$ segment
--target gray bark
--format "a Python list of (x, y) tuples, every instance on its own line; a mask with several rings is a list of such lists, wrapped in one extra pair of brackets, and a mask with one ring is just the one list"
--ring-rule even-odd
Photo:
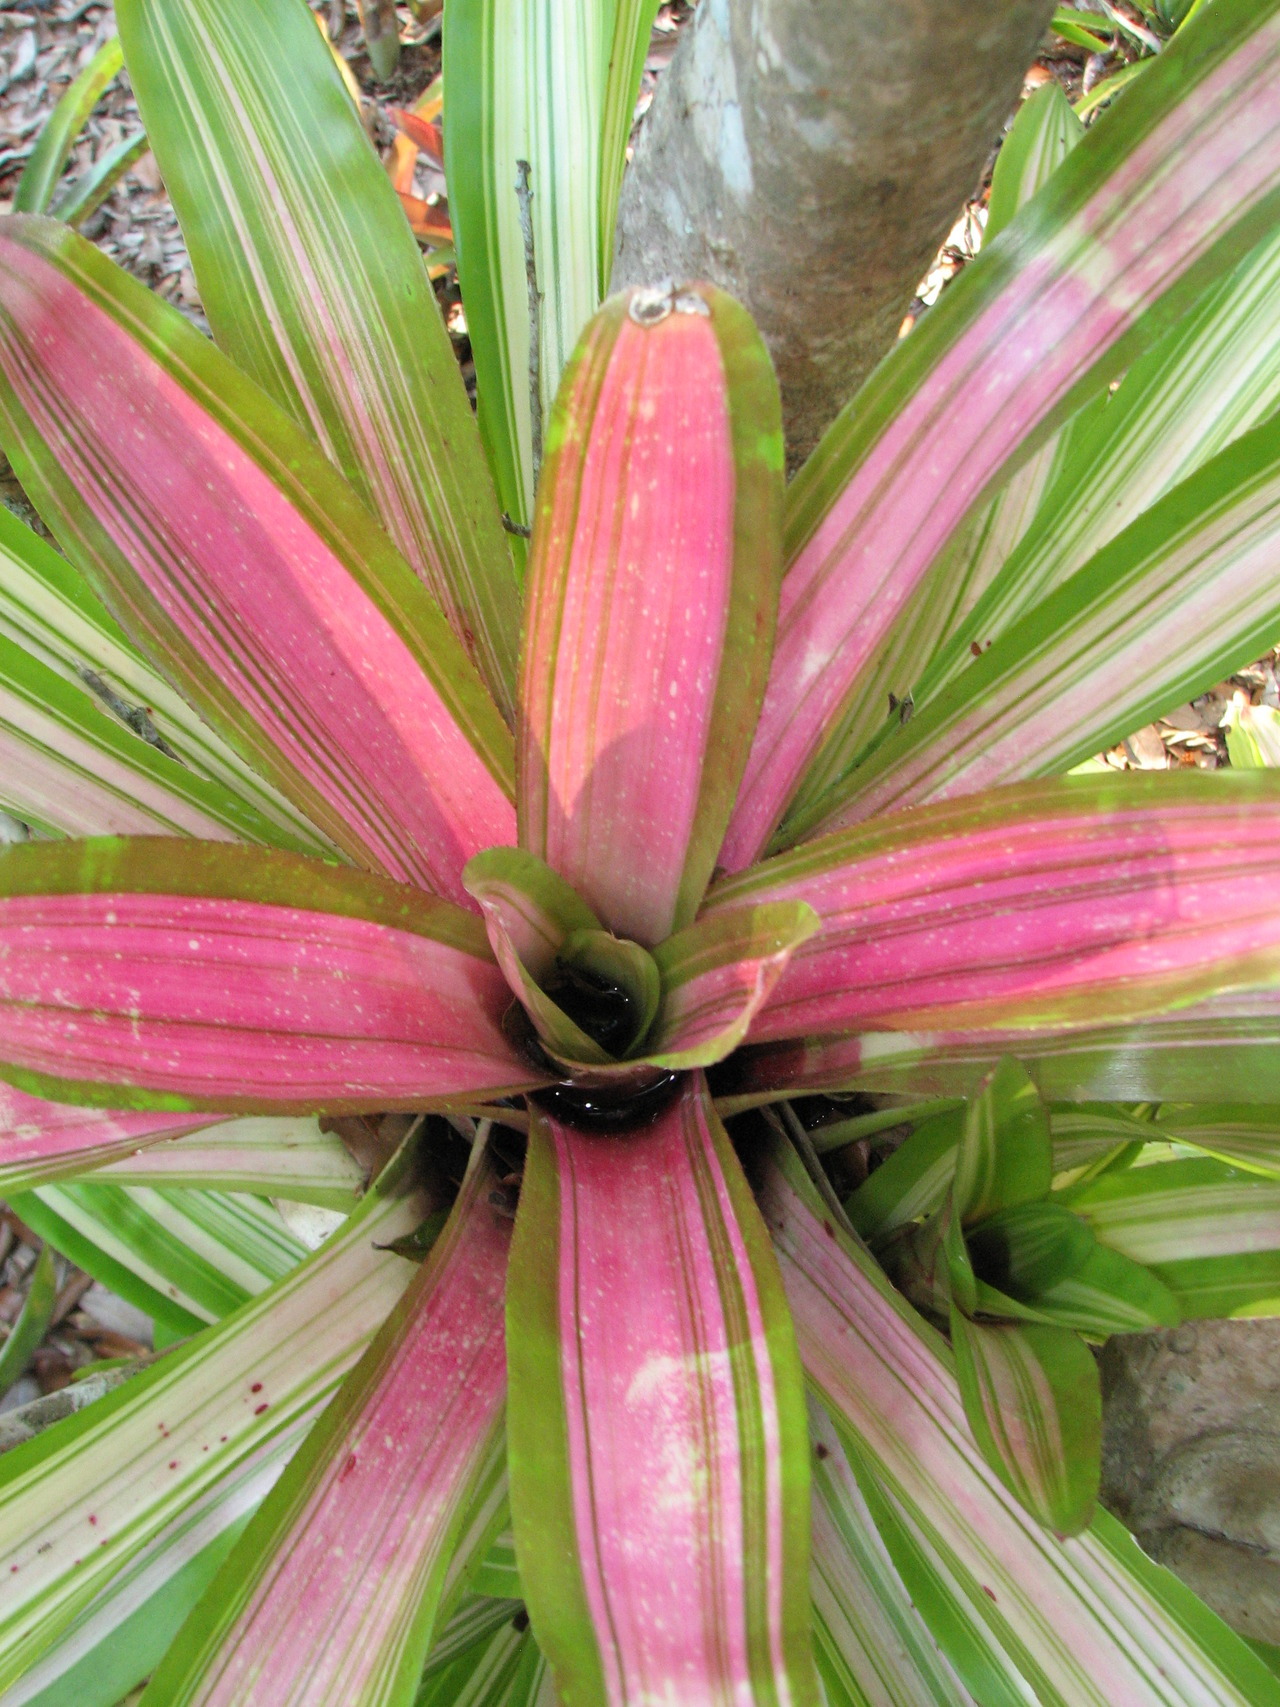
[(659, 87), (623, 186), (613, 287), (671, 278), (712, 280), (743, 300), (759, 323), (779, 372), (791, 466), (796, 466), (892, 342), (917, 285), (973, 187), (1007, 117), (1053, 7), (1049, 0), (728, 0), (702, 0)]

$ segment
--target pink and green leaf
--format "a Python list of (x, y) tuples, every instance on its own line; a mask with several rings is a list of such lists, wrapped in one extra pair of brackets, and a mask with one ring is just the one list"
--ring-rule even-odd
[(104, 838), (48, 845), (24, 844), (0, 853), (0, 1005), (5, 1013), (2, 1073), (25, 1091), (101, 1106), (284, 1114), (463, 1105), (538, 1083), (538, 1074), (508, 1045), (500, 1026), (509, 995), (475, 916), (404, 886), (286, 854), (198, 843)]
[(498, 1176), (484, 1159), (472, 1169), (448, 1223), (416, 1277), (247, 1530), (147, 1688), (146, 1707), (215, 1707), (256, 1697), (279, 1703), (406, 1704), (414, 1701), (453, 1547), (467, 1517), (471, 1493), (500, 1447), (505, 1384), (503, 1302), (511, 1223), (487, 1201)]
[(1273, 0), (1231, 0), (1206, 9), (1072, 153), (1047, 187), (962, 276), (920, 328), (900, 344), (839, 418), (791, 489), (787, 535), (791, 569), (784, 582), (776, 652), (759, 727), (721, 862), (736, 870), (758, 856), (796, 791), (834, 782), (855, 755), (865, 670), (895, 618), (977, 503), (1070, 412), (1098, 391), (1209, 282), (1248, 250), (1273, 220), (1280, 180), (1279, 26)]
[(777, 1703), (817, 1699), (808, 1648), (807, 1543), (808, 1461), (802, 1392), (781, 1289), (750, 1192), (697, 1076), (652, 1124), (617, 1136), (577, 1131), (535, 1112), (516, 1230), (508, 1295), (509, 1461), (517, 1553), (534, 1628), (563, 1696), (570, 1702), (738, 1699)]
[(1101, 1398), (1097, 1365), (1080, 1335), (1065, 1327), (971, 1321), (952, 1307), (951, 1339), (964, 1411), (981, 1452), (1025, 1509), (1058, 1535), (1077, 1535), (1091, 1520), (1098, 1493), (1101, 1443)]
[(116, 13), (138, 106), (180, 221), (206, 313), (219, 347), (305, 429), (365, 501), (430, 591), (504, 712), (513, 712), (519, 624), (519, 590), (494, 490), (453, 352), (414, 238), (321, 34), (299, 4), (262, 6), (251, 0), (124, 0)]
[[(905, 1305), (861, 1247), (830, 1223), (797, 1160), (780, 1150), (767, 1164), (762, 1205), (781, 1263), (806, 1372), (858, 1467), (868, 1465), (877, 1488), (876, 1519), (912, 1595), (968, 1687), (983, 1701), (1036, 1699), (1047, 1707), (1163, 1707), (1171, 1701), (1203, 1707), (1263, 1707), (1280, 1700), (1280, 1681), (1191, 1593), (1144, 1557), (1116, 1522), (1100, 1512), (1086, 1535), (1063, 1541), (1052, 1535), (1027, 1514), (990, 1470), (972, 1441), (946, 1344)], [(994, 1693), (969, 1634), (976, 1629), (1001, 1648), (1026, 1685)]]
[(0, 229), (0, 436), (25, 485), (75, 563), (89, 574), (130, 630), (214, 726), (355, 860), (465, 901), (460, 868), (478, 848), (513, 839), (510, 737), (485, 689), (428, 593), (332, 467), (289, 419), (172, 309), (64, 227), (23, 216)]
[(518, 997), (544, 1045), (559, 1058), (600, 1065), (611, 1059), (605, 1050), (576, 1025), (542, 988), (553, 979), (557, 956), (571, 933), (599, 928), (596, 916), (559, 875), (537, 857), (515, 848), (490, 848), (473, 857), (463, 872), (464, 885), (483, 913), (491, 949), (513, 993)]
[(676, 1070), (707, 1066), (726, 1057), (742, 1041), (797, 948), (819, 930), (818, 916), (804, 903), (781, 902), (728, 910), (698, 921), (661, 944), (655, 955), (662, 982), (662, 997), (654, 1033), (645, 1046), (644, 1056), (660, 1066)]
[(776, 386), (765, 349), (743, 309), (710, 286), (615, 297), (591, 323), (567, 371), (550, 424), (529, 569), (528, 618), (521, 677), (523, 724), (518, 764), (521, 845), (553, 865), (612, 931), (650, 948), (691, 919), (711, 875), (767, 673), (776, 604), (782, 456)]
[(1140, 1018), (1228, 991), (1271, 986), (1280, 980), (1280, 918), (1274, 902), (1280, 860), (1269, 824), (1280, 821), (1280, 786), (1267, 771), (1216, 776), (1077, 778), (1023, 785), (900, 814), (813, 842), (715, 886), (704, 916), (748, 903), (803, 899), (821, 916), (823, 929), (799, 948), (752, 1027), (750, 1041), (876, 1030), (1018, 1032), (1053, 1026), (1083, 1027)]
[(983, 649), (1075, 573), (1136, 518), (1238, 437), (1267, 420), (1280, 398), (1280, 242), (1273, 234), (1136, 362), (1104, 407), (1091, 406), (1073, 424), (1071, 445), (1030, 528), (986, 592), (912, 684), (917, 711), (951, 679), (969, 667), (974, 644)]

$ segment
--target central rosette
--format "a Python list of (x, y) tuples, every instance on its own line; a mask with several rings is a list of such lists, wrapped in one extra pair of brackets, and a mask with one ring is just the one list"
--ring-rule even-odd
[(810, 908), (795, 902), (724, 908), (674, 933), (651, 950), (609, 931), (573, 887), (537, 856), (516, 848), (492, 848), (474, 857), (465, 869), (464, 884), (483, 912), (491, 947), (515, 999), (505, 1019), (506, 1030), (539, 1068), (563, 1075), (560, 1083), (542, 1094), (560, 1118), (599, 1128), (617, 1128), (657, 1116), (680, 1072), (711, 1065), (736, 1049), (794, 949), (814, 932), (818, 921)]

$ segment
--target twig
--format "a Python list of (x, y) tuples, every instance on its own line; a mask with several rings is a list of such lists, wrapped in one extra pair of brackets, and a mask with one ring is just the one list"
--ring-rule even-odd
[(528, 161), (521, 159), (517, 161), (515, 188), (518, 203), (525, 258), (530, 323), (529, 356), (530, 411), (533, 475), (535, 487), (539, 476), (542, 454), (542, 407), (540, 377), (540, 331), (542, 295), (538, 283), (532, 211), (533, 190), (531, 183), (531, 168)]
[(145, 708), (135, 707), (119, 696), (99, 674), (88, 666), (77, 665), (77, 674), (86, 687), (92, 692), (129, 728), (143, 740), (177, 762), (182, 762), (178, 755), (162, 737)]

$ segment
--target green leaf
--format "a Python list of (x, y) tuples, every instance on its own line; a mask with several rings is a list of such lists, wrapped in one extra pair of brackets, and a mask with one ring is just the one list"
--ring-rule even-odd
[(12, 212), (43, 213), (47, 211), (65, 164), (77, 137), (101, 96), (115, 79), (123, 65), (123, 52), (119, 39), (112, 35), (103, 44), (67, 88), (46, 120), (21, 176), (12, 204)]
[(845, 1202), (846, 1211), (858, 1232), (867, 1240), (876, 1240), (938, 1207), (954, 1177), (956, 1150), (965, 1126), (966, 1113), (963, 1104), (923, 1121), (909, 1139), (896, 1149)]
[(1000, 1211), (968, 1229), (967, 1243), (974, 1270), (986, 1282), (1024, 1302), (1035, 1303), (1042, 1292), (1074, 1274), (1085, 1264), (1094, 1242), (1089, 1224), (1062, 1204), (1049, 1200), (1018, 1204)]
[[(799, 1161), (779, 1145), (769, 1156), (762, 1179), (761, 1206), (775, 1241), (808, 1377), (836, 1424), (870, 1502), (862, 1466), (868, 1462), (883, 1493), (874, 1516), (912, 1597), (975, 1698), (984, 1704), (1036, 1701), (1040, 1707), (1112, 1707), (1121, 1700), (1152, 1707), (1276, 1707), (1280, 1683), (1234, 1633), (1168, 1573), (1150, 1563), (1116, 1521), (1098, 1511), (1088, 1534), (1064, 1543), (1034, 1521), (990, 1471), (971, 1440), (946, 1344), (907, 1307), (859, 1245), (838, 1227), (824, 1226), (823, 1208)], [(886, 1507), (896, 1522), (893, 1534), (882, 1518)]]
[(983, 242), (991, 242), (1050, 178), (1061, 163), (1084, 136), (1085, 129), (1056, 81), (1050, 81), (1024, 101), (1001, 147), (993, 174)]
[(1104, 1244), (1096, 1242), (1082, 1266), (1075, 1273), (1039, 1294), (1034, 1303), (1039, 1316), (1100, 1340), (1114, 1333), (1142, 1332), (1153, 1328), (1176, 1326), (1183, 1318), (1177, 1297), (1155, 1273)]
[(51, 216), (77, 228), (101, 205), (123, 175), (149, 151), (149, 143), (144, 130), (127, 135), (113, 147), (102, 152), (94, 163), (60, 193), (50, 208)]
[(1157, 1135), (1206, 1151), (1241, 1168), (1280, 1177), (1280, 1107), (1241, 1100), (1237, 1102), (1164, 1102), (1155, 1115)]
[(1088, 1526), (1093, 1514), (1100, 1479), (1101, 1401), (1099, 1378), (1091, 1353), (1076, 1333), (1064, 1328), (971, 1322), (952, 1308), (951, 1334), (964, 1410), (983, 1456), (1024, 1506), (1045, 1525), (1061, 1535), (1075, 1535)]
[(957, 1214), (967, 1227), (1004, 1209), (1033, 1201), (1047, 1194), (1052, 1179), (1052, 1154), (1048, 1118), (1035, 1084), (1019, 1062), (1008, 1056), (979, 1086), (967, 1108), (957, 1157), (953, 1196)]
[(504, 712), (513, 711), (519, 607), (516, 579), (462, 380), (415, 241), (314, 20), (300, 0), (122, 0), (116, 14), (143, 120), (183, 229), (205, 309), (219, 347), (305, 428), (368, 504), (437, 601)]
[(26, 1295), (16, 1322), (12, 1324), (8, 1336), (0, 1346), (0, 1396), (4, 1395), (25, 1372), (32, 1356), (43, 1340), (52, 1319), (57, 1296), (57, 1276), (54, 1250), (46, 1238), (30, 1276)]
[(527, 1615), (520, 1609), (507, 1614), (499, 1628), (440, 1666), (429, 1666), (412, 1707), (545, 1707), (553, 1698), (548, 1668), (530, 1629)]
[(1106, 1176), (1068, 1194), (1074, 1208), (1089, 1221), (1101, 1243), (1146, 1266), (1175, 1297), (1185, 1316), (1268, 1314), (1280, 1311), (1280, 1183), (1236, 1170), (1225, 1162), (1206, 1158), (1167, 1161)]
[(46, 1202), (35, 1191), (16, 1195), (12, 1201), (40, 1236), (55, 1244), (69, 1260), (145, 1314), (167, 1335), (170, 1342), (187, 1338), (205, 1326), (210, 1317), (196, 1314), (168, 1292), (167, 1286), (157, 1286), (136, 1271), (132, 1265), (102, 1249), (94, 1237), (87, 1236), (59, 1213), (59, 1204)]

